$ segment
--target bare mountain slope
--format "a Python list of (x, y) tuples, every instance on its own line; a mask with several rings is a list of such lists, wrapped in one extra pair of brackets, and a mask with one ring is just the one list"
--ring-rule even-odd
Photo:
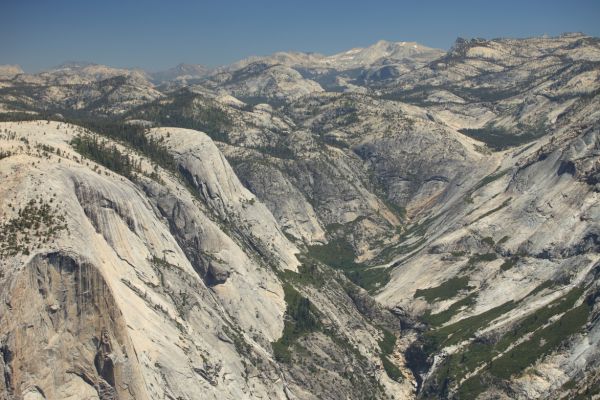
[[(171, 128), (153, 130), (149, 135), (162, 139), (181, 173), (169, 172), (139, 153), (117, 144), (95, 141), (88, 130), (66, 124), (38, 121), (1, 124), (2, 220), (1, 264), (2, 308), (0, 315), (2, 362), (5, 373), (1, 388), (4, 397), (88, 398), (196, 398), (200, 392), (203, 398), (315, 398), (337, 386), (336, 399), (358, 390), (379, 393), (397, 391), (399, 386), (382, 371), (377, 340), (383, 326), (397, 331), (393, 316), (367, 302), (359, 307), (349, 296), (361, 296), (360, 291), (344, 280), (317, 283), (324, 291), (315, 292), (298, 269), (297, 250), (282, 234), (270, 212), (240, 184), (229, 165), (211, 141), (201, 132)], [(351, 382), (336, 365), (326, 375), (308, 384), (305, 370), (295, 370), (298, 359), (317, 369), (324, 351), (331, 363), (349, 357), (365, 378)], [(121, 171), (107, 161), (111, 151), (129, 155), (134, 172)], [(302, 344), (295, 345), (295, 329), (308, 331)], [(274, 358), (273, 352), (283, 330), (286, 336)], [(104, 167), (102, 163), (122, 172), (122, 176)], [(83, 159), (73, 148), (93, 158)], [(314, 264), (312, 275), (319, 271), (324, 268)]]

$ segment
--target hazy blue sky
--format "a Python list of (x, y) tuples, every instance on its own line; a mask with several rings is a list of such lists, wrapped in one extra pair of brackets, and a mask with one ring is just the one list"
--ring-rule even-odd
[(545, 34), (555, 35), (570, 31), (580, 31), (600, 37), (600, 0), (543, 1), (539, 0), (467, 1), (376, 1), (329, 1), (323, 0), (283, 1), (252, 0), (240, 1), (216, 0), (211, 1), (71, 0), (0, 0), (0, 64), (20, 64), (28, 73), (59, 64), (67, 60), (82, 60), (122, 67), (138, 66), (151, 70), (160, 70), (181, 62), (214, 65), (226, 64), (244, 57), (288, 50), (311, 51), (329, 54), (353, 47), (366, 46), (380, 39), (396, 41), (416, 41), (432, 47), (449, 48), (457, 37), (523, 37)]

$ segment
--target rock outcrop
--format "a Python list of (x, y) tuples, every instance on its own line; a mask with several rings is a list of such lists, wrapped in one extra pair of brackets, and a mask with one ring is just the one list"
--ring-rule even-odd
[[(148, 158), (117, 143), (112, 144), (135, 159), (138, 167), (135, 179), (124, 177), (78, 154), (72, 146), (74, 138), (92, 135), (88, 130), (67, 124), (43, 121), (2, 124), (2, 161), (2, 213), (8, 235), (2, 235), (2, 312), (0, 317), (4, 396), (10, 398), (94, 398), (107, 399), (188, 397), (217, 398), (316, 398), (341, 380), (347, 385), (340, 395), (360, 390), (392, 393), (398, 385), (382, 371), (377, 340), (382, 325), (398, 333), (399, 327), (391, 315), (372, 303), (368, 312), (359, 310), (346, 293), (353, 285), (341, 276), (324, 285), (300, 273), (296, 247), (283, 235), (270, 211), (243, 187), (216, 146), (202, 132), (173, 128), (151, 130), (149, 137), (161, 138), (177, 165), (175, 170), (164, 170)], [(317, 322), (303, 347), (313, 356), (302, 355), (303, 365), (315, 369), (324, 350), (337, 363), (350, 356), (371, 372), (368, 380), (352, 381), (341, 370), (315, 380), (296, 364), (280, 363), (273, 353), (272, 344), (280, 340), (293, 293), (309, 300)], [(327, 289), (326, 294), (310, 287), (316, 285)], [(293, 358), (298, 351), (295, 346), (288, 351)], [(340, 295), (346, 306), (338, 310)], [(326, 267), (315, 265), (314, 273)]]

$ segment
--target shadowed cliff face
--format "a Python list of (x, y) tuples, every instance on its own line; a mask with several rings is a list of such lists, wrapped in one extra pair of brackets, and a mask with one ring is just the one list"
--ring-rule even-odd
[(2, 317), (0, 322), (3, 333), (4, 393), (15, 398), (26, 398), (37, 393), (47, 398), (74, 398), (78, 396), (96, 396), (102, 399), (130, 399), (145, 398), (143, 383), (139, 379), (138, 359), (130, 342), (123, 317), (106, 282), (94, 266), (84, 261), (78, 261), (66, 252), (55, 252), (35, 255), (11, 280), (3, 290)]
[(575, 398), (599, 394), (598, 276), (600, 224), (599, 190), (600, 50), (598, 39), (576, 34), (554, 38), (459, 40), (447, 54), (410, 44), (383, 43), (334, 56), (283, 53), (244, 61), (211, 71), (184, 68), (186, 74), (154, 86), (142, 75), (100, 66), (76, 67), (35, 75), (8, 76), (1, 81), (0, 100), (2, 119), (30, 119), (60, 112), (49, 120), (0, 123), (0, 368), (0, 398), (280, 398), (284, 399), (411, 398)]

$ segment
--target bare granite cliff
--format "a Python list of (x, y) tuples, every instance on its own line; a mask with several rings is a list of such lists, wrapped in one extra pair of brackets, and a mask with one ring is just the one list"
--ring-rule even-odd
[[(137, 175), (126, 178), (78, 154), (73, 148), (76, 138), (93, 137), (88, 130), (61, 122), (2, 123), (2, 187), (1, 342), (3, 371), (2, 394), (9, 398), (98, 398), (102, 399), (185, 398), (317, 398), (334, 384), (340, 389), (335, 398), (356, 390), (343, 369), (315, 380), (281, 358), (302, 357), (304, 365), (320, 368), (323, 351), (340, 368), (345, 357), (355, 358), (357, 368), (366, 369), (362, 390), (388, 392), (398, 385), (382, 370), (378, 341), (383, 325), (396, 332), (400, 326), (390, 314), (372, 302), (360, 307), (348, 296), (359, 296), (360, 289), (341, 278), (318, 283), (326, 292), (312, 289), (311, 273), (293, 272), (306, 267), (296, 259), (297, 249), (285, 238), (268, 209), (243, 187), (212, 141), (201, 132), (171, 128), (153, 130), (148, 136), (162, 137), (181, 174), (166, 170), (117, 142), (110, 144), (135, 160)], [(276, 357), (273, 350), (289, 320), (300, 315), (288, 316), (300, 301), (310, 305), (308, 317), (311, 323), (301, 357), (292, 343), (285, 342)], [(325, 267), (314, 264), (312, 274), (323, 273)]]

